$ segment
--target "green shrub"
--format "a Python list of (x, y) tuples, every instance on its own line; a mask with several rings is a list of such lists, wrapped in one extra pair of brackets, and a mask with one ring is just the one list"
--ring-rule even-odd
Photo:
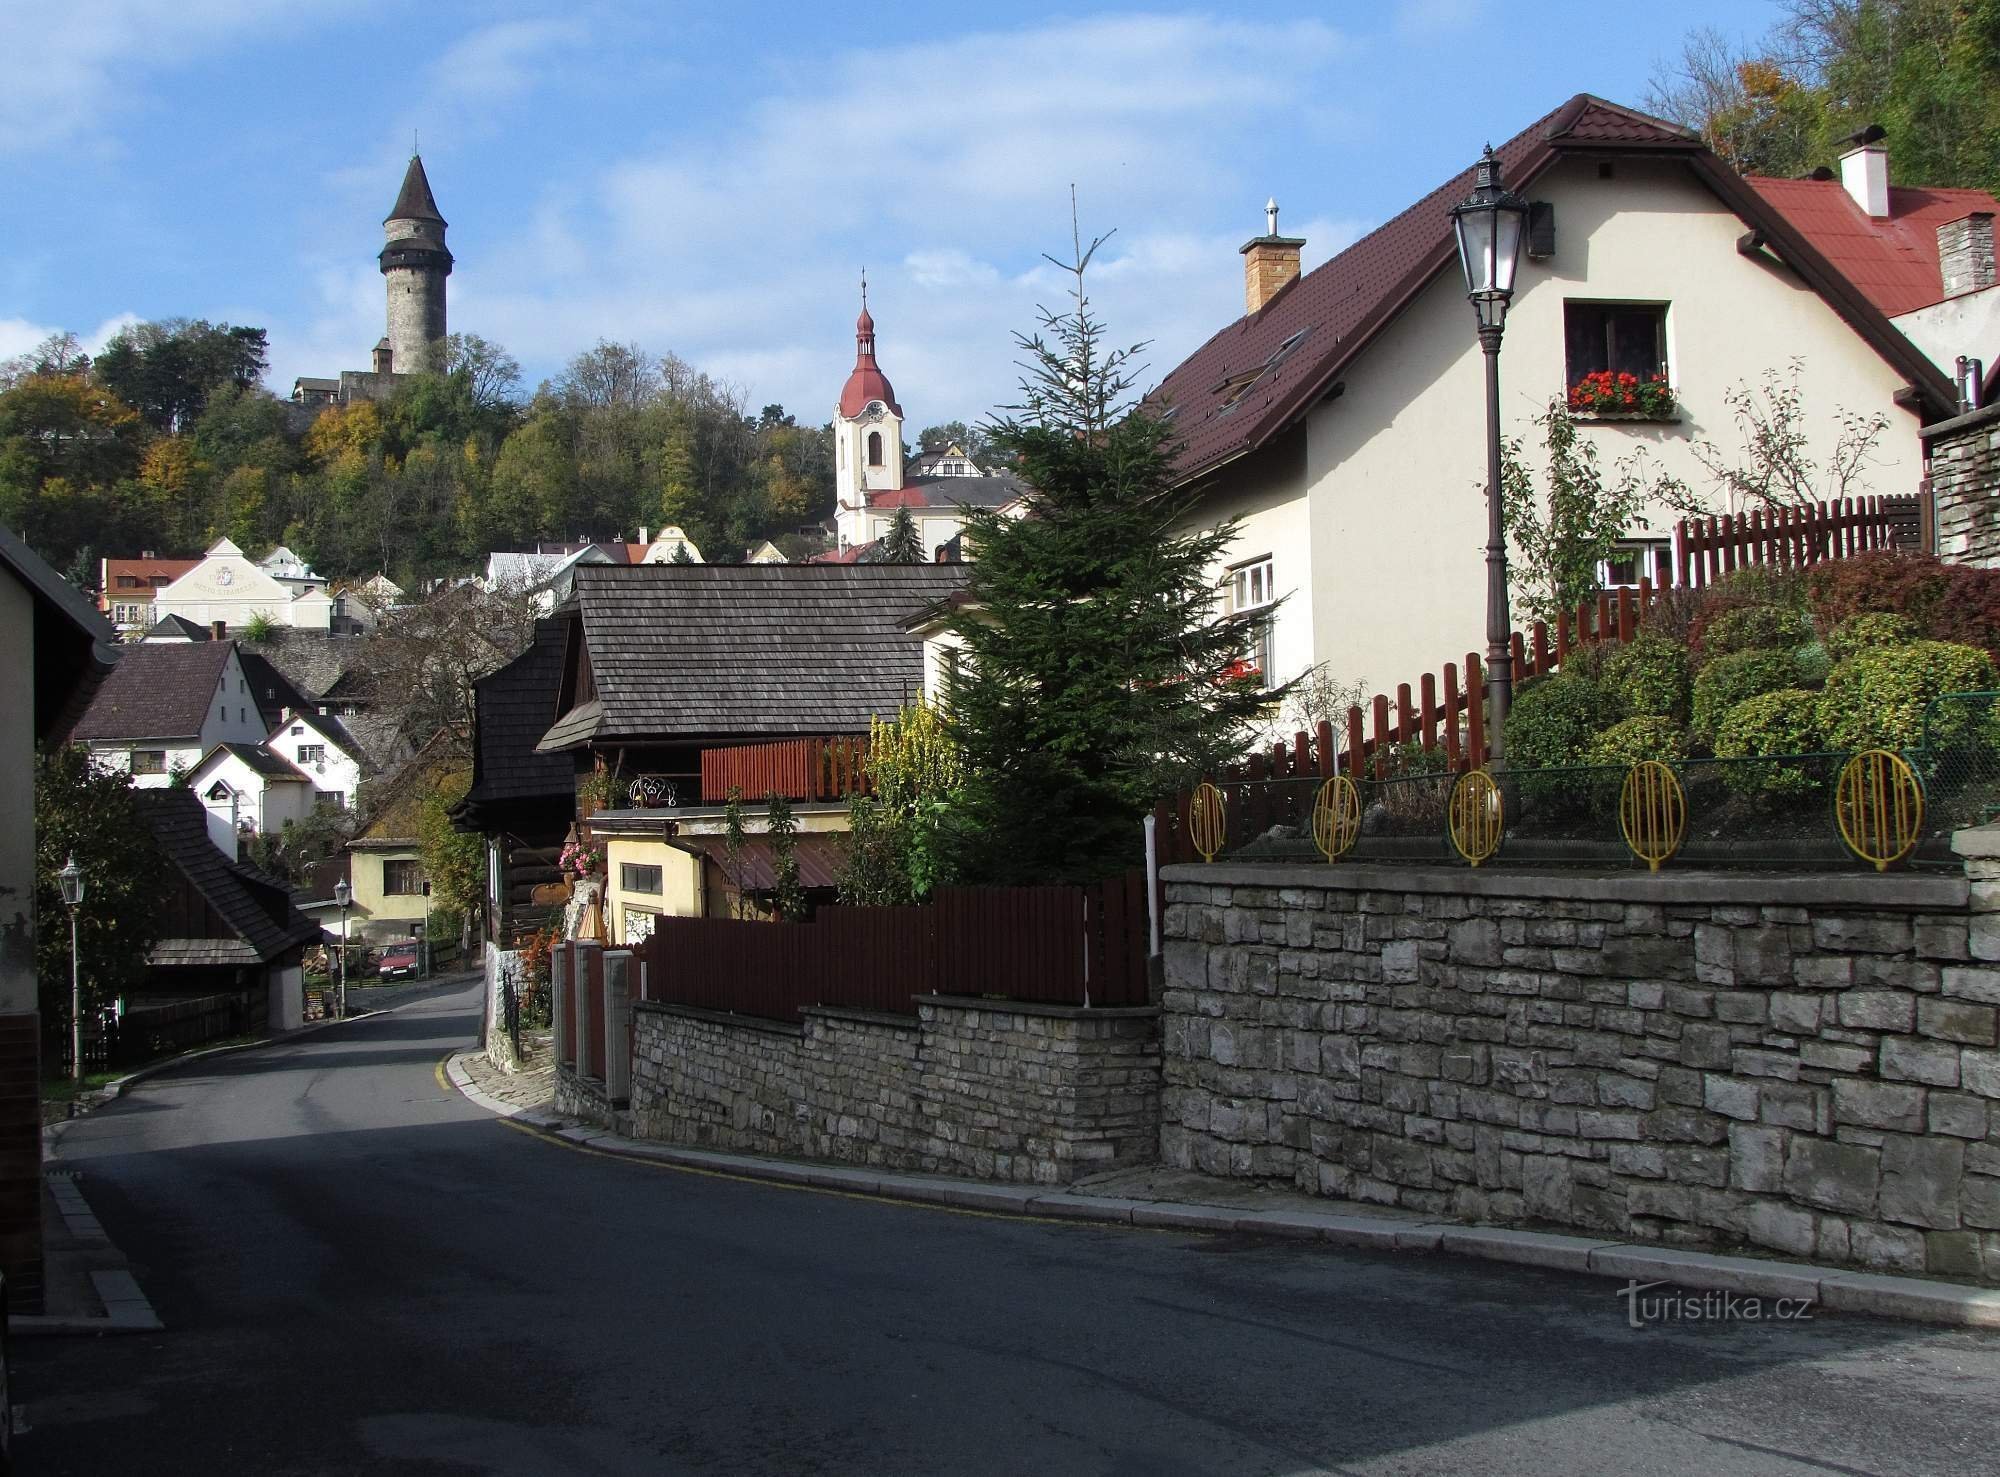
[(1921, 638), (1915, 622), (1906, 616), (1891, 612), (1861, 612), (1844, 618), (1827, 634), (1825, 644), (1828, 655), (1835, 662), (1843, 661), (1865, 649), (1906, 644)]
[(1601, 663), (1601, 682), (1620, 712), (1632, 716), (1654, 716), (1683, 720), (1689, 708), (1689, 664), (1686, 646), (1658, 634), (1641, 631), (1632, 642), (1614, 649)]
[(1711, 660), (1738, 652), (1796, 646), (1809, 636), (1808, 623), (1803, 613), (1768, 604), (1758, 604), (1724, 611), (1702, 629), (1700, 640), (1704, 660)]
[(1816, 640), (1797, 647), (1792, 654), (1801, 687), (1816, 688), (1822, 686), (1831, 670), (1832, 660), (1825, 645)]
[[(1801, 687), (1762, 693), (1731, 707), (1718, 726), (1714, 746), (1717, 759), (1752, 759), (1819, 752), (1824, 743), (1819, 714), (1819, 694)], [(1809, 770), (1778, 765), (1743, 765), (1724, 769), (1723, 780), (1731, 789), (1746, 793), (1797, 794), (1810, 792), (1818, 782), (1818, 776)]]
[(1769, 565), (1751, 565), (1726, 574), (1708, 586), (1703, 593), (1710, 599), (1736, 605), (1758, 605), (1779, 607), (1790, 611), (1804, 612), (1808, 601), (1808, 587), (1806, 579), (1798, 573)]
[[(1944, 693), (1990, 689), (1996, 684), (1993, 659), (1981, 648), (1934, 641), (1920, 641), (1898, 646), (1866, 648), (1834, 667), (1819, 701), (1819, 719), (1829, 744), (1840, 749), (1884, 748), (1909, 749), (1924, 741), (1924, 713), (1931, 700)], [(1930, 737), (1933, 743), (1945, 747), (1964, 738), (1963, 730), (1983, 715), (1967, 711), (1944, 713)]]
[(1585, 760), (1588, 764), (1626, 768), (1646, 759), (1674, 763), (1686, 757), (1686, 734), (1673, 719), (1664, 715), (1641, 714), (1623, 720), (1592, 739), (1585, 750)]
[(1505, 724), (1504, 743), (1510, 766), (1526, 768), (1556, 767), (1579, 764), (1591, 740), (1618, 718), (1616, 704), (1601, 684), (1573, 673), (1561, 673), (1527, 683), (1517, 690)]
[(1712, 743), (1723, 716), (1747, 698), (1798, 686), (1797, 663), (1789, 650), (1751, 650), (1730, 654), (1707, 663), (1693, 681), (1691, 729), (1697, 739)]

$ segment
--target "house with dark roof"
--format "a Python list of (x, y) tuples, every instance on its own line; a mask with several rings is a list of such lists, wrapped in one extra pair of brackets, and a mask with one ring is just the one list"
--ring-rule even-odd
[[(1215, 577), (1232, 614), (1270, 610), (1254, 660), (1274, 683), (1324, 663), (1340, 680), (1407, 681), (1484, 644), (1484, 368), (1448, 213), (1474, 186), (1470, 167), (1303, 276), (1299, 240), (1268, 230), (1244, 244), (1245, 310), (1170, 372), (1148, 399), (1181, 436), (1178, 470), (1207, 526), (1238, 517), (1239, 534)], [(1699, 492), (1709, 481), (1690, 447), (1706, 440), (1732, 454), (1741, 440), (1728, 395), (1797, 362), (1806, 434), (1822, 462), (1846, 414), (1889, 417), (1865, 473), (1868, 493), (1913, 494), (1923, 473), (1918, 426), (1954, 411), (1953, 385), (1803, 231), (1685, 129), (1588, 95), (1575, 96), (1496, 150), (1506, 184), (1534, 204), (1499, 361), (1503, 435), (1523, 441), (1532, 467), (1540, 444), (1534, 416), (1595, 372), (1662, 378), (1672, 405), (1653, 417), (1585, 416), (1579, 433), (1607, 469), (1637, 451)], [(1671, 528), (1666, 510), (1654, 508), (1604, 574), (1614, 584), (1662, 574)]]
[(242, 841), (252, 836), (281, 834), (285, 826), (303, 821), (315, 807), (315, 791), (310, 777), (264, 744), (223, 743), (216, 746), (189, 771), (186, 786), (199, 800), (207, 814), (212, 841), (226, 854), (236, 858)]
[(802, 874), (830, 888), (842, 861), (847, 791), (859, 785), (862, 747), (874, 718), (888, 718), (923, 694), (925, 652), (912, 624), (964, 585), (966, 570), (957, 565), (580, 566), (573, 599), (556, 612), (563, 653), (550, 722), (534, 746), (538, 754), (569, 756), (583, 798), (579, 810), (608, 855), (606, 927), (618, 939), (644, 938), (658, 914), (698, 915), (730, 911), (738, 897), (759, 891), (755, 858), (726, 858), (724, 808), (731, 788), (741, 791), (750, 831), (762, 832), (765, 796), (775, 791), (794, 804)]
[(488, 940), (509, 948), (548, 921), (552, 905), (535, 901), (537, 891), (558, 883), (557, 855), (576, 813), (576, 764), (568, 752), (541, 752), (536, 746), (556, 714), (556, 701), (561, 682), (567, 622), (538, 620), (530, 647), (514, 660), (474, 682), (473, 774), (469, 790), (452, 812), (457, 828), (483, 836), (487, 850), (488, 909), (485, 923)]
[(35, 950), (37, 928), (63, 927), (61, 918), (36, 917), (37, 870), (34, 795), (36, 747), (65, 733), (112, 661), (114, 632), (102, 614), (11, 531), (0, 526), (0, 628), (9, 638), (0, 644), (0, 688), (10, 699), (0, 706), (0, 1266), (13, 1310), (38, 1313), (42, 1299), (40, 1055), (41, 1029)]
[(147, 956), (146, 992), (191, 997), (233, 994), (243, 995), (245, 1023), (261, 1019), (276, 1030), (296, 1029), (303, 1021), (302, 951), (322, 938), (320, 927), (296, 910), (287, 887), (214, 846), (203, 804), (190, 791), (178, 787), (143, 791), (138, 796), (139, 809), (171, 868), (161, 919), (161, 936)]
[(1956, 383), (1962, 371), (1974, 376), (1959, 392), (1968, 409), (1991, 403), (2000, 393), (2000, 259), (1996, 259), (1994, 223), (2000, 200), (1985, 190), (1962, 188), (1900, 186), (1891, 181), (1891, 142), (1880, 127), (1871, 127), (1853, 135), (1836, 168), (1824, 168), (1801, 180), (1749, 176), (1746, 181)]
[(140, 788), (168, 786), (217, 746), (228, 743), (258, 745), (265, 736), (264, 721), (233, 640), (190, 643), (136, 643), (119, 647), (118, 660), (67, 734), (70, 741), (84, 744), (102, 769), (129, 773)]

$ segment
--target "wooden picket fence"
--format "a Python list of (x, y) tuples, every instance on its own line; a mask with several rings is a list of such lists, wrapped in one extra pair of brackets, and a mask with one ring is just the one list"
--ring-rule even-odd
[(1920, 500), (1916, 495), (1843, 499), (1803, 506), (1682, 520), (1675, 526), (1674, 567), (1677, 585), (1700, 589), (1742, 568), (1765, 567), (1792, 570), (1871, 551), (1914, 546), (1918, 539)]

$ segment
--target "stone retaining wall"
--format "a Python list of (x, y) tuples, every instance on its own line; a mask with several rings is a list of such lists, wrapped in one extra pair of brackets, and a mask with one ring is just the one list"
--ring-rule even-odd
[(1533, 875), (1503, 870), (1221, 865), (1167, 869), (1162, 1159), (1168, 1164), (1480, 1222), (1541, 1223), (1696, 1248), (1756, 1247), (1831, 1263), (2000, 1281), (2000, 964), (2000, 844), (1984, 829), (1958, 837), (1974, 877), (1853, 874), (1808, 878), (1710, 874)]
[(630, 1118), (636, 1135), (665, 1141), (1029, 1183), (1064, 1184), (1090, 1173), (1153, 1160), (1158, 1146), (1160, 1089), (1157, 1009), (1070, 1009), (927, 996), (914, 1017), (815, 1008), (799, 1027), (654, 1002), (637, 1003)]
[(1926, 428), (1922, 433), (1930, 461), (1936, 553), (1945, 560), (1991, 568), (2000, 566), (2000, 406), (1990, 406)]

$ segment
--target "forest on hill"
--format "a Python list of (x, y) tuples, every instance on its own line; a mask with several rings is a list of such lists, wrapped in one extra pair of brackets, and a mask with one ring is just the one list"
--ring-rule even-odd
[[(443, 373), (406, 376), (390, 398), (313, 409), (275, 398), (262, 384), (268, 356), (264, 329), (170, 319), (124, 329), (93, 358), (67, 333), (0, 367), (0, 523), (15, 529), (56, 566), (88, 585), (102, 555), (193, 555), (224, 534), (251, 552), (283, 542), (335, 580), (385, 571), (409, 589), (428, 577), (477, 570), (489, 551), (583, 537), (636, 539), (640, 527), (682, 526), (711, 562), (731, 562), (768, 537), (794, 558), (817, 544), (801, 533), (834, 511), (831, 428), (800, 424), (778, 404), (751, 413), (745, 393), (667, 355), (606, 341), (576, 355), (556, 377), (525, 394), (518, 363), (499, 346), (467, 333), (447, 338)], [(961, 425), (926, 430), (921, 442), (940, 445)]]

